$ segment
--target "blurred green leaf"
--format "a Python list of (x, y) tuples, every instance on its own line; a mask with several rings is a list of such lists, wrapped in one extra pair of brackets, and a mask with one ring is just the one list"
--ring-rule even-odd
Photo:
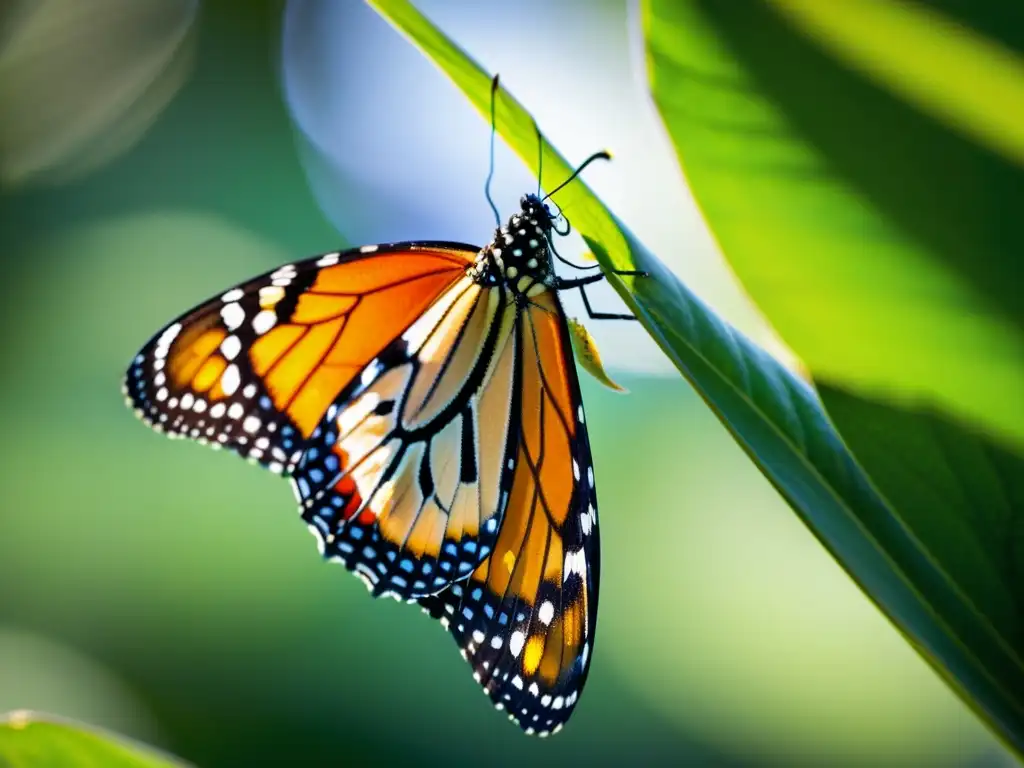
[(1024, 58), (997, 42), (925, 6), (890, 0), (863, 0), (822, 3), (816, 0), (768, 0), (799, 27), (826, 44), (833, 55), (876, 80), (918, 108), (1018, 164), (1024, 164), (1024, 124), (1017, 118), (1024, 113)]
[[(983, 119), (975, 89), (1002, 89), (1003, 98), (988, 100), (989, 108), (1003, 109), (1022, 97), (1016, 55), (931, 12), (882, 0), (812, 4), (801, 0), (763, 0), (738, 8), (720, 2), (646, 0), (645, 27), (652, 89), (693, 191), (723, 249), (751, 294), (815, 375), (827, 411), (899, 521), (860, 514), (862, 524), (954, 635), (962, 650), (948, 657), (911, 630), (908, 637), (945, 679), (1020, 753), (1024, 744), (1024, 691), (1021, 681), (1024, 617), (1022, 613), (1020, 512), (1024, 498), (1020, 450), (1024, 430), (1024, 335), (1015, 259), (1024, 237), (1001, 218), (1024, 201), (1024, 179), (1014, 150), (1021, 131), (1001, 118)], [(975, 15), (1000, 5), (992, 1), (970, 7)], [(924, 549), (907, 547), (904, 526)], [(972, 89), (964, 85), (966, 64)]]
[[(1024, 100), (1021, 55), (930, 9), (888, 0), (818, 3), (796, 0), (720, 3), (703, 0), (647, 0), (643, 7), (651, 88), (692, 190), (724, 252), (753, 299), (818, 380), (908, 406), (938, 408), (991, 433), (1019, 452), (1024, 452), (1024, 306), (1020, 299), (1024, 229), (1017, 224), (1024, 201), (1024, 166), (1018, 160), (1024, 137), (1012, 106)], [(1001, 0), (957, 5), (972, 20), (998, 26)]]
[(920, 542), (1004, 639), (1007, 646), (1017, 652), (1024, 647), (1024, 557), (1024, 460), (979, 433), (970, 431), (939, 414), (909, 410), (869, 400), (837, 387), (823, 386), (819, 392), (833, 421), (860, 462)]
[[(648, 278), (624, 281), (610, 274), (609, 279), (659, 345), (706, 402), (755, 463), (834, 556), (931, 664), (941, 667), (960, 692), (971, 691), (968, 701), (983, 701), (985, 710), (1019, 751), (1024, 749), (1024, 711), (1017, 696), (1024, 690), (1024, 671), (1001, 637), (927, 555), (857, 465), (830, 424), (812, 390), (712, 313), (622, 226), (581, 181), (574, 182), (557, 194), (561, 208), (572, 207), (574, 224), (606, 271), (640, 269), (650, 273)], [(447, 74), (484, 116), (490, 115), (490, 76), (405, 0), (370, 0), (372, 4)], [(536, 170), (537, 140), (532, 117), (509, 95), (501, 90), (496, 107), (497, 130), (526, 163)], [(559, 183), (572, 171), (563, 158), (545, 142), (543, 148), (544, 180)]]
[(28, 712), (14, 712), (0, 717), (0, 765), (16, 768), (33, 768), (45, 766), (69, 768), (180, 768), (186, 764), (159, 753), (152, 749), (88, 726)]
[[(1001, 646), (1021, 667), (1024, 644), (1024, 551), (1024, 460), (984, 434), (955, 422), (943, 414), (874, 401), (834, 386), (824, 385), (819, 388), (824, 405), (848, 445), (904, 523), (927, 550), (931, 559), (954, 581), (965, 602), (969, 602), (999, 637)], [(996, 715), (983, 693), (961, 687), (946, 669), (936, 668), (1021, 755), (1021, 721)], [(1017, 713), (1024, 709), (1024, 690), (1006, 684)], [(987, 664), (985, 653), (979, 653), (979, 662)], [(994, 668), (988, 672), (997, 679), (1000, 672)], [(892, 556), (898, 561), (902, 554), (896, 550)], [(969, 634), (963, 642), (973, 643)]]

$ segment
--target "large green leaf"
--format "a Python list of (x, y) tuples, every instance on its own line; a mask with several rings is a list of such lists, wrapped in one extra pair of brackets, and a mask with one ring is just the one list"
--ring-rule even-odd
[[(927, 556), (852, 459), (810, 389), (711, 312), (619, 222), (582, 182), (573, 182), (556, 196), (559, 206), (573, 210), (573, 223), (607, 272), (613, 269), (640, 269), (649, 272), (647, 279), (609, 279), (648, 331), (770, 481), (830, 551), (916, 647), (972, 703), (978, 707), (1016, 749), (1024, 754), (1024, 710), (1018, 697), (1024, 689), (1024, 671), (983, 614), (977, 611)], [(405, 0), (374, 0), (370, 2), (453, 80), (482, 115), (490, 115), (490, 76)], [(525, 162), (536, 170), (537, 141), (531, 116), (503, 89), (497, 96), (496, 129)], [(571, 168), (553, 148), (543, 144), (544, 181), (548, 189), (565, 179)]]
[[(1024, 634), (1024, 459), (982, 433), (965, 427), (940, 413), (872, 400), (834, 386), (822, 385), (819, 389), (824, 404), (846, 442), (907, 527), (1001, 639), (1001, 645), (1021, 663)], [(1019, 749), (1019, 731), (1013, 736), (1014, 725), (996, 721), (996, 728)], [(1024, 697), (1024, 690), (1007, 685), (1019, 708)], [(968, 702), (984, 710), (985, 701)]]
[(0, 766), (7, 768), (35, 768), (45, 766), (65, 768), (182, 768), (187, 764), (175, 760), (152, 749), (88, 726), (32, 713), (16, 712), (0, 717)]
[[(983, 432), (940, 414), (942, 408), (1017, 447), (1022, 426), (1021, 303), (1011, 297), (1015, 268), (1011, 256), (1021, 235), (1000, 222), (1005, 202), (962, 190), (965, 172), (1021, 202), (1022, 125), (984, 112), (985, 105), (1022, 103), (1024, 88), (1012, 55), (916, 6), (879, 1), (819, 3), (802, 0), (759, 0), (738, 13), (726, 4), (649, 0), (645, 17), (652, 88), (692, 187), (712, 228), (745, 285), (813, 371), (829, 415), (902, 521), (994, 636), (1001, 655), (1019, 669), (1024, 636), (1020, 571), (1021, 458)], [(1020, 748), (1020, 726), (995, 715), (996, 728)], [(1018, 714), (1024, 698), (1019, 682), (1001, 681)], [(995, 681), (1002, 674), (978, 651), (978, 662)], [(906, 554), (879, 535), (894, 561), (902, 564)], [(994, 714), (982, 696), (971, 703)], [(972, 648), (972, 633), (960, 638)]]
[[(1013, 23), (1016, 0), (979, 0), (973, 3), (931, 2), (968, 15), (958, 23), (923, 4), (881, 0), (754, 0), (740, 4), (707, 0), (646, 0), (643, 7), (650, 79), (654, 95), (694, 195), (723, 250), (750, 295), (818, 380), (912, 407), (935, 407), (990, 433), (1019, 452), (1024, 452), (1024, 265), (1024, 228), (1019, 225), (1024, 203), (1024, 60), (1013, 48), (1024, 44)], [(970, 30), (974, 22), (1008, 38), (1001, 43)]]
[(820, 388), (821, 397), (838, 429), (861, 463), (907, 525), (932, 556), (1018, 655), (1024, 647), (1024, 460), (980, 433), (969, 431), (941, 414), (911, 410), (869, 400), (848, 391), (827, 385)]

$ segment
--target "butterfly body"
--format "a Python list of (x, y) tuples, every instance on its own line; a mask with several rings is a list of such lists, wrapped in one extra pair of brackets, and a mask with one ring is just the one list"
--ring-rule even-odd
[(481, 250), (471, 273), (475, 280), (484, 284), (504, 283), (508, 290), (517, 301), (524, 301), (531, 291), (535, 294), (554, 286), (555, 276), (548, 241), (552, 227), (552, 220), (549, 210), (537, 196), (530, 194), (520, 200), (521, 211), (511, 217), (506, 225), (496, 230), (492, 242)]
[(324, 555), (358, 575), (373, 593), (418, 602), (453, 634), (481, 687), (529, 733), (546, 734), (561, 727), (571, 714), (586, 677), (596, 621), (599, 568), (596, 489), (584, 413), (550, 250), (551, 216), (541, 200), (531, 194), (485, 248), (438, 242), (370, 246), (287, 265), (211, 299), (167, 326), (140, 351), (126, 374), (125, 392), (135, 412), (158, 430), (230, 449), (291, 479), (305, 521)]

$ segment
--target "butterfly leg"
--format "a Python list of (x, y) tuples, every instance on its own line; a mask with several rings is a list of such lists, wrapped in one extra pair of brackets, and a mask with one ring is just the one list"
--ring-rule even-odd
[(584, 286), (579, 286), (584, 305), (589, 317), (596, 320), (631, 320), (635, 321), (637, 319), (634, 315), (630, 314), (595, 312), (592, 308), (585, 290)]
[[(584, 305), (589, 317), (596, 320), (636, 320), (635, 316), (631, 314), (597, 312), (593, 310), (585, 290), (586, 286), (600, 281), (605, 278), (605, 274), (597, 274), (568, 280), (559, 278), (555, 286), (556, 290), (563, 290), (577, 287), (580, 291)], [(646, 272), (635, 270), (624, 270), (612, 272), (617, 275), (647, 276)]]
[[(584, 286), (598, 282), (605, 279), (606, 273), (600, 273), (577, 278), (568, 279), (557, 277), (554, 287), (558, 291)], [(609, 273), (619, 276), (627, 276), (648, 277), (650, 273), (640, 270), (613, 270)]]

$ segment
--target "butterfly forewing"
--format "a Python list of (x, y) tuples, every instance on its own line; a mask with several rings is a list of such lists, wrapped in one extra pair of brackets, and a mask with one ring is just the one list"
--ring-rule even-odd
[(561, 309), (553, 293), (544, 293), (534, 299), (534, 305), (519, 315), (516, 333), (522, 349), (517, 376), (519, 401), (516, 413), (519, 437), (509, 500), (492, 555), (466, 580), (420, 602), (450, 630), (474, 669), (474, 676), (498, 708), (504, 709), (527, 732), (545, 735), (559, 728), (569, 718), (585, 681), (594, 638), (600, 563), (594, 478), (581, 398)]
[(164, 328), (138, 353), (125, 378), (125, 393), (139, 416), (158, 430), (230, 449), (277, 472), (290, 474), (301, 455), (306, 441), (332, 401), (376, 355), (407, 329), (445, 290), (462, 276), (476, 249), (456, 244), (413, 244), (373, 247), (327, 255), (283, 267), (230, 290), (202, 304)]

